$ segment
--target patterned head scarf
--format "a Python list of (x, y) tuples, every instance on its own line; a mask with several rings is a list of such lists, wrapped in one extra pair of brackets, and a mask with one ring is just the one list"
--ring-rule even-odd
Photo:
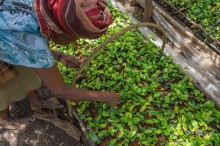
[(107, 31), (108, 27), (112, 22), (112, 17), (108, 9), (101, 0), (36, 0), (35, 4), (35, 8), (41, 30), (45, 35), (52, 39), (54, 33), (62, 35), (67, 35), (77, 39), (78, 38), (97, 38), (104, 34)]

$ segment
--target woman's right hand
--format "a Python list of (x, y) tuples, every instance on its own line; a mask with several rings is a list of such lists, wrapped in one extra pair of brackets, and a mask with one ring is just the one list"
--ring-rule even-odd
[(119, 93), (111, 92), (104, 92), (104, 98), (106, 98), (106, 101), (109, 106), (112, 107), (116, 106), (119, 102), (120, 101), (120, 97)]

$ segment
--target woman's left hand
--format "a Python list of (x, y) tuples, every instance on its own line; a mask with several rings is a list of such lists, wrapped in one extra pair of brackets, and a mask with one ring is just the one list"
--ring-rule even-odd
[(65, 53), (61, 55), (59, 61), (64, 65), (69, 68), (77, 68), (75, 69), (79, 68), (82, 62), (78, 59), (72, 56), (73, 55), (65, 54)]

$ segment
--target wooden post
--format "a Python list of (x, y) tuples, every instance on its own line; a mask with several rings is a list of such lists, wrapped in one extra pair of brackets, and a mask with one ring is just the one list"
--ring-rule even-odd
[(144, 10), (144, 15), (143, 20), (146, 22), (150, 22), (151, 20), (153, 8), (152, 10), (152, 0), (145, 0), (145, 4), (144, 7), (145, 5)]

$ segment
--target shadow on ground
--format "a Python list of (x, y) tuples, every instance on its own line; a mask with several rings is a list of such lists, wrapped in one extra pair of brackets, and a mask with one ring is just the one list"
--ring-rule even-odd
[[(80, 141), (78, 141), (74, 139), (70, 136), (63, 130), (61, 129), (52, 122), (47, 122), (44, 120), (36, 119), (36, 120), (30, 128), (25, 131), (21, 131), (11, 130), (0, 129), (0, 146), (89, 146), (89, 145), (83, 136), (81, 136), (80, 137)], [(30, 108), (28, 99), (24, 99), (24, 100), (14, 103), (10, 108), (10, 112), (12, 116), (18, 118), (31, 117), (34, 113)], [(62, 119), (64, 122), (62, 123), (69, 122), (67, 118), (66, 118), (64, 114), (66, 110), (66, 108), (63, 109), (58, 111), (56, 111), (57, 116), (55, 116), (58, 120)], [(51, 97), (50, 93), (46, 87), (44, 87), (40, 90), (39, 91), (39, 95), (40, 93), (42, 99), (48, 98), (50, 95)], [(75, 121), (71, 122), (73, 126), (78, 128), (80, 132), (78, 133), (81, 135), (81, 131), (78, 125), (78, 123), (75, 119)], [(46, 110), (42, 111), (48, 115), (55, 115), (53, 110)], [(68, 131), (68, 127), (66, 126), (66, 127)]]

